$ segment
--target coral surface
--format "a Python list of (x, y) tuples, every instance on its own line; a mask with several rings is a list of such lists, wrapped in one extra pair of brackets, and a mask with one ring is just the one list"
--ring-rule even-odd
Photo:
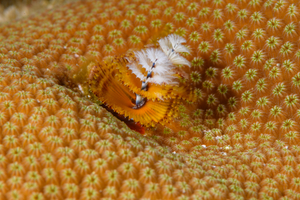
[[(180, 0), (161, 1), (151, 0), (120, 0), (106, 1), (88, 0), (66, 4), (52, 10), (13, 23), (0, 25), (0, 199), (146, 199), (300, 199), (300, 147), (299, 142), (300, 92), (299, 6), (297, 1), (286, 0), (202, 0), (198, 1)], [(192, 53), (182, 55), (191, 62), (191, 67), (183, 70), (187, 73), (180, 80), (191, 88), (197, 99), (193, 103), (182, 97), (183, 102), (174, 108), (180, 114), (169, 117), (169, 123), (145, 129), (144, 136), (132, 130), (106, 110), (92, 97), (85, 96), (79, 83), (84, 83), (84, 75), (88, 65), (124, 55), (130, 50), (137, 51), (156, 44), (158, 40), (172, 33), (176, 34), (186, 39), (186, 46)]]
[(62, 4), (64, 2), (70, 2), (73, 0), (4, 0), (0, 1), (0, 23), (8, 23), (28, 16), (34, 14), (39, 13), (47, 9), (51, 9), (55, 6)]

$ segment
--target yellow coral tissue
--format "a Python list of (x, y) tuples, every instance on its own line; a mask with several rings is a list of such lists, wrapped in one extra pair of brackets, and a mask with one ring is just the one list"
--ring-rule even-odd
[[(30, 16), (0, 24), (0, 200), (173, 200), (300, 200), (300, 58), (300, 4), (298, 0), (75, 0), (68, 3), (57, 1), (58, 7), (49, 7), (40, 14), (32, 12)], [(131, 122), (139, 127), (128, 128)]]

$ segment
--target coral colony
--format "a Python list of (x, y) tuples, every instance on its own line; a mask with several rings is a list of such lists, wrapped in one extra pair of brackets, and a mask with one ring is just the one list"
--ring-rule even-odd
[[(88, 0), (68, 3), (24, 19), (0, 25), (0, 200), (200, 200), (300, 200), (300, 55), (299, 34), (300, 5), (299, 0)], [(99, 100), (117, 113), (142, 124), (145, 131), (144, 135), (134, 131), (98, 104)]]

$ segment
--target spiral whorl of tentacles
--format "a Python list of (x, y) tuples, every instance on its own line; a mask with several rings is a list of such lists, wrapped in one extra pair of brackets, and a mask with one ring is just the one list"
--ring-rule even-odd
[(190, 67), (190, 62), (179, 54), (182, 53), (189, 53), (189, 50), (182, 44), (186, 41), (181, 37), (173, 34), (158, 40), (159, 48), (149, 48), (134, 52), (130, 52), (124, 55), (116, 56), (109, 60), (92, 67), (89, 76), (89, 81), (90, 91), (95, 95), (104, 103), (114, 111), (146, 126), (150, 126), (159, 123), (164, 124), (170, 120), (170, 116), (176, 116), (176, 106), (182, 101), (193, 101), (193, 92), (184, 85), (182, 68), (186, 67)]

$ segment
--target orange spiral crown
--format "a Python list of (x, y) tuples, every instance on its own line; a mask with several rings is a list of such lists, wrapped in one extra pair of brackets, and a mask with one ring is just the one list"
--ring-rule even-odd
[(165, 38), (159, 40), (160, 48), (149, 48), (136, 52), (129, 52), (124, 55), (114, 57), (98, 64), (92, 63), (90, 69), (88, 80), (89, 80), (90, 91), (101, 101), (116, 112), (129, 118), (146, 126), (153, 126), (157, 123), (165, 124), (169, 122), (172, 118), (177, 116), (177, 112), (175, 108), (183, 101), (195, 101), (193, 91), (188, 88), (184, 83), (184, 72), (180, 70), (178, 66), (190, 66), (189, 62), (178, 53), (183, 52), (188, 52), (188, 49), (182, 45), (185, 40), (177, 35), (170, 35)]

